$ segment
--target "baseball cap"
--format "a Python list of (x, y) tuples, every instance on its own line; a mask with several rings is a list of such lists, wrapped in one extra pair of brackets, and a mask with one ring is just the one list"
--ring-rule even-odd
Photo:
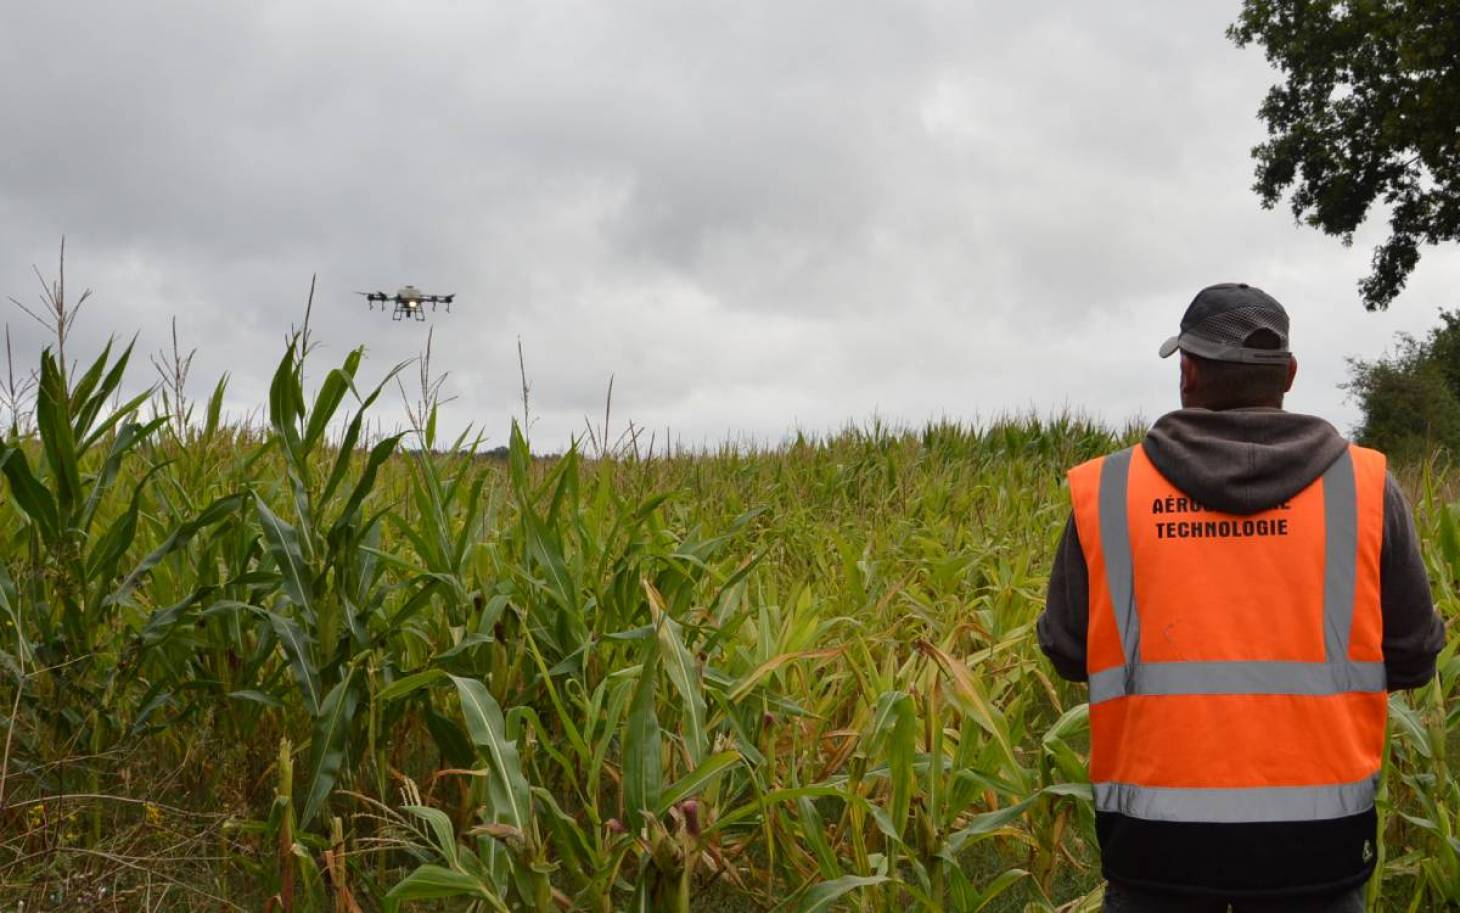
[[(1220, 283), (1201, 290), (1190, 303), (1180, 323), (1180, 333), (1166, 340), (1158, 352), (1163, 359), (1179, 349), (1211, 360), (1257, 364), (1283, 363), (1290, 360), (1289, 341), (1289, 318), (1281, 304), (1262, 290), (1244, 283)], [(1268, 330), (1279, 338), (1279, 347), (1275, 349), (1250, 347), (1245, 342), (1258, 330)]]

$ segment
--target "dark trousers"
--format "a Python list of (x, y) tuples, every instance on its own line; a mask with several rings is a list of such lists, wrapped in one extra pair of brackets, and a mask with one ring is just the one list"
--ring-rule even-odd
[(1112, 882), (1107, 885), (1103, 909), (1104, 913), (1227, 913), (1229, 902), (1234, 913), (1364, 913), (1365, 902), (1363, 885), (1334, 894), (1298, 896), (1276, 899), (1254, 900), (1230, 899), (1153, 893)]

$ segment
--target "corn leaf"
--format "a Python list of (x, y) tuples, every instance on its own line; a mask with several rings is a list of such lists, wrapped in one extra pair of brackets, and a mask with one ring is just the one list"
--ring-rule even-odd
[(656, 683), (659, 653), (652, 641), (647, 648), (647, 656), (640, 673), (628, 714), (624, 739), (624, 776), (623, 788), (625, 821), (634, 832), (642, 825), (642, 812), (654, 812), (660, 807), (662, 767), (659, 724), (656, 713)]
[(883, 884), (889, 881), (889, 877), (883, 875), (867, 876), (844, 875), (838, 878), (817, 885), (809, 889), (802, 897), (797, 909), (799, 913), (821, 913), (834, 909), (835, 902), (852, 892), (867, 887)]
[(338, 777), (345, 758), (346, 741), (356, 709), (357, 695), (353, 686), (355, 673), (353, 668), (326, 696), (314, 726), (310, 744), (310, 759), (306, 776), (305, 800), (299, 821), (300, 826), (307, 827), (324, 805)]
[(481, 681), (455, 676), (450, 676), (457, 688), (468, 732), (473, 743), (482, 751), (490, 769), (488, 780), (488, 795), (495, 819), (511, 825), (524, 833), (528, 833), (531, 825), (531, 794), (522, 771), (516, 744), (507, 738), (501, 709)]
[(495, 908), (505, 910), (494, 894), (475, 877), (433, 864), (425, 864), (418, 867), (390, 890), (386, 896), (394, 900), (413, 900), (458, 897), (471, 897), (487, 900), (496, 900)]

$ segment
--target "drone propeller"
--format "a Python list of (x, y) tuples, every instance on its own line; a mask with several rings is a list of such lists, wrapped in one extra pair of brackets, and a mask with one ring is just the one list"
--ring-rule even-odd
[(369, 292), (357, 291), (355, 293), (366, 298), (369, 305), (369, 309), (372, 311), (375, 303), (380, 303), (384, 304), (388, 299), (384, 292)]

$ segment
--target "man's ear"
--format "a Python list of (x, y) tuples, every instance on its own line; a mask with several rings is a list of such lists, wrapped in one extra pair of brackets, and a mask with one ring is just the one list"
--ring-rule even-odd
[(1285, 393), (1290, 391), (1293, 385), (1297, 372), (1298, 365), (1296, 357), (1290, 355), (1288, 368), (1286, 385), (1284, 389)]
[(1190, 397), (1196, 390), (1199, 384), (1199, 369), (1197, 363), (1183, 352), (1180, 355), (1180, 392), (1184, 401)]

